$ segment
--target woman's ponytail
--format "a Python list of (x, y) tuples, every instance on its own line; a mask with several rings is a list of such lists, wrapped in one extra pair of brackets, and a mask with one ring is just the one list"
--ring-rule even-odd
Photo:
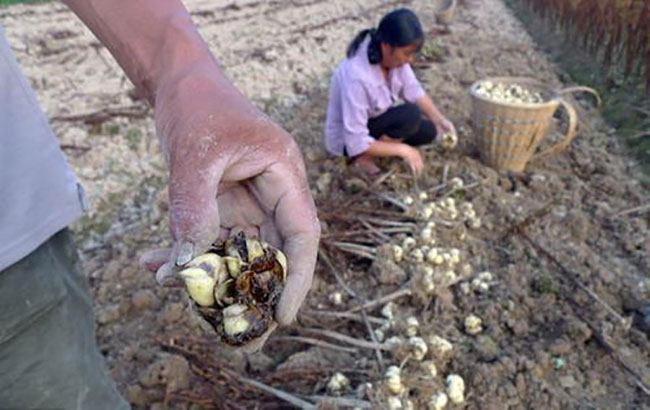
[(348, 58), (353, 57), (356, 53), (359, 47), (363, 41), (369, 33), (372, 36), (376, 30), (373, 28), (368, 28), (370, 29), (365, 29), (359, 32), (348, 46), (346, 54)]
[(380, 40), (377, 31), (374, 29), (372, 29), (371, 34), (371, 38), (368, 46), (367, 53), (368, 59), (371, 64), (377, 64), (381, 62), (382, 57), (382, 53), (380, 45)]
[(346, 54), (349, 59), (357, 53), (359, 47), (366, 37), (370, 35), (370, 41), (367, 52), (369, 61), (372, 64), (376, 64), (380, 62), (382, 57), (381, 53), (380, 42), (377, 35), (377, 31), (374, 27), (373, 28), (365, 29), (359, 32), (348, 46)]

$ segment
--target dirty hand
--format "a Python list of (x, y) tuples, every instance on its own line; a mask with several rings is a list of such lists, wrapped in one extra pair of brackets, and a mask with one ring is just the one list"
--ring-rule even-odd
[(419, 175), (424, 168), (424, 163), (421, 155), (419, 151), (415, 148), (406, 144), (402, 144), (402, 152), (401, 156), (408, 164), (411, 169), (415, 175)]
[(179, 267), (205, 251), (217, 238), (224, 239), (241, 230), (250, 235), (255, 236), (283, 250), (288, 260), (288, 279), (277, 308), (276, 320), (283, 325), (291, 323), (310, 288), (316, 259), (320, 229), (314, 204), (307, 183), (303, 160), (293, 138), (258, 110), (228, 82), (218, 75), (213, 75), (211, 65), (198, 65), (166, 82), (157, 91), (155, 101), (155, 120), (157, 130), (169, 168), (170, 227), (174, 245), (170, 251), (158, 250), (143, 255), (140, 263), (152, 270), (157, 269), (157, 279), (161, 284), (178, 272)]

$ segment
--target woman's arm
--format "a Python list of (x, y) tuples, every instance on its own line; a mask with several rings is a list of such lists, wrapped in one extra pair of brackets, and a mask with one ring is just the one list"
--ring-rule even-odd
[(445, 118), (444, 116), (435, 105), (432, 100), (429, 96), (425, 94), (416, 100), (416, 104), (425, 115), (428, 118), (434, 123), (438, 123)]
[(418, 150), (404, 143), (397, 141), (376, 140), (370, 144), (369, 148), (364, 153), (364, 155), (368, 155), (374, 157), (379, 157), (394, 156), (402, 158), (407, 162), (414, 173), (419, 174), (422, 170), (424, 166), (422, 158)]
[(455, 129), (453, 125), (440, 111), (433, 102), (429, 96), (425, 94), (420, 97), (416, 100), (416, 104), (425, 115), (428, 118), (435, 124), (437, 128), (439, 133), (455, 132)]
[(427, 95), (416, 77), (411, 67), (407, 64), (401, 68), (399, 74), (402, 78), (403, 88), (401, 91), (401, 97), (408, 102), (415, 103), (426, 116), (435, 124), (438, 135), (446, 133), (456, 133), (455, 129), (453, 125), (440, 111), (433, 102), (431, 98)]

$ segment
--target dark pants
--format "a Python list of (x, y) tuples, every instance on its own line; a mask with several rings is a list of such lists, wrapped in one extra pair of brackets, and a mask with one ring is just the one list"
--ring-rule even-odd
[(108, 375), (95, 339), (93, 309), (89, 288), (79, 266), (76, 248), (68, 230), (64, 229), (56, 234), (25, 258), (0, 272), (0, 409), (38, 409), (125, 410), (131, 407), (120, 395), (115, 384)]
[(391, 138), (400, 140), (405, 143), (412, 146), (418, 146), (430, 143), (435, 139), (437, 131), (432, 122), (422, 116), (422, 112), (416, 104), (406, 103), (401, 105), (390, 108), (384, 113), (368, 121), (368, 127), (370, 135), (374, 138), (378, 140), (381, 136), (385, 135)]

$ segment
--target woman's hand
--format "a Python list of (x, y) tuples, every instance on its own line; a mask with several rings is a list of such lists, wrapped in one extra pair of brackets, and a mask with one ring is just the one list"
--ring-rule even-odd
[(435, 105), (430, 97), (425, 94), (416, 100), (416, 103), (425, 115), (428, 118), (433, 122), (436, 128), (437, 134), (436, 140), (441, 142), (443, 134), (450, 133), (456, 134), (456, 130), (453, 123), (446, 118)]
[(365, 152), (364, 154), (373, 157), (378, 157), (395, 156), (400, 157), (406, 161), (411, 169), (416, 175), (421, 173), (424, 167), (423, 161), (419, 151), (415, 148), (409, 145), (399, 141), (390, 139), (383, 135), (380, 140), (375, 140)]
[(408, 164), (411, 169), (415, 175), (419, 175), (424, 168), (424, 163), (421, 155), (419, 151), (415, 148), (406, 144), (400, 143), (402, 145), (401, 150), (401, 156)]
[(437, 132), (437, 134), (440, 138), (443, 134), (447, 133), (451, 133), (456, 134), (456, 130), (454, 124), (446, 118), (442, 116), (442, 118), (438, 120), (435, 124)]
[(307, 184), (304, 164), (298, 148), (292, 137), (255, 108), (248, 100), (207, 66), (199, 65), (162, 86), (156, 94), (155, 123), (169, 167), (170, 226), (174, 245), (170, 253), (156, 251), (143, 256), (143, 264), (151, 268), (158, 268), (157, 278), (161, 283), (194, 257), (202, 253), (218, 238), (224, 239), (241, 230), (283, 250), (288, 258), (288, 279), (276, 312), (277, 322), (286, 325), (293, 321), (300, 306), (310, 288), (316, 259), (320, 229), (314, 204)]

